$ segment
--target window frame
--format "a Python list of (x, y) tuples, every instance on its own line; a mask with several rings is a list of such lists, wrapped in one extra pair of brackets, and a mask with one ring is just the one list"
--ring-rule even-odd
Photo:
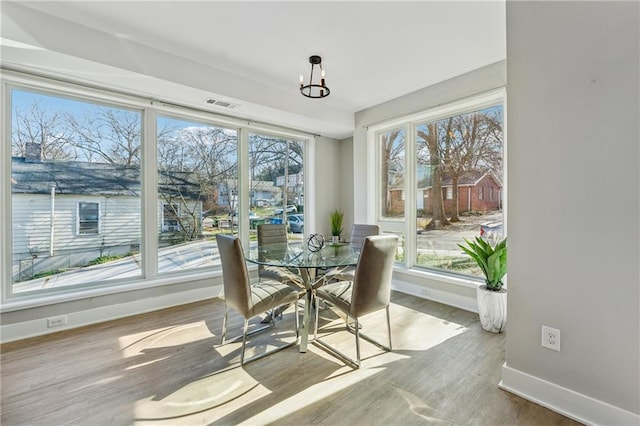
[[(101, 207), (101, 203), (98, 201), (78, 201), (76, 211), (76, 235), (81, 236), (89, 236), (99, 235), (102, 233), (101, 226), (102, 218)], [(97, 213), (96, 228), (96, 232), (81, 232), (81, 222), (82, 224), (80, 208), (80, 204), (93, 204), (97, 205)]]
[[(266, 123), (245, 120), (191, 107), (162, 102), (155, 99), (120, 92), (115, 88), (90, 87), (82, 83), (32, 75), (24, 72), (1, 69), (0, 74), (0, 100), (4, 112), (0, 117), (6, 143), (0, 149), (0, 158), (2, 181), (6, 183), (0, 186), (0, 198), (8, 207), (0, 211), (0, 252), (3, 272), (2, 281), (2, 312), (34, 307), (139, 289), (210, 279), (212, 271), (215, 277), (222, 274), (220, 266), (158, 276), (156, 258), (158, 248), (157, 235), (159, 214), (156, 140), (156, 121), (158, 115), (166, 115), (237, 130), (238, 134), (240, 216), (239, 220), (247, 223), (240, 230), (239, 235), (245, 245), (249, 243), (248, 215), (244, 213), (244, 208), (248, 203), (248, 189), (243, 188), (244, 178), (242, 170), (247, 168), (248, 160), (241, 157), (248, 155), (248, 133), (265, 133), (302, 142), (304, 148), (305, 192), (303, 203), (305, 212), (311, 212), (315, 192), (314, 161), (316, 136), (300, 131)], [(54, 291), (38, 291), (21, 294), (13, 293), (12, 264), (13, 255), (12, 234), (12, 200), (11, 179), (12, 141), (11, 134), (12, 112), (11, 94), (13, 89), (29, 91), (47, 96), (58, 96), (104, 106), (141, 111), (141, 129), (142, 135), (140, 160), (141, 174), (141, 248), (142, 268), (140, 277), (102, 282), (92, 282), (77, 286), (60, 287)], [(310, 227), (315, 219), (315, 214), (309, 214), (304, 218)], [(76, 205), (76, 230), (79, 229), (77, 210)], [(97, 234), (82, 234), (89, 237)]]
[[(446, 103), (415, 113), (385, 121), (367, 128), (367, 143), (375, 148), (369, 151), (369, 174), (375, 177), (367, 188), (369, 207), (376, 214), (369, 219), (380, 226), (382, 232), (398, 233), (404, 235), (404, 261), (395, 263), (395, 268), (406, 271), (413, 275), (426, 276), (443, 282), (475, 287), (483, 283), (481, 278), (458, 274), (417, 264), (416, 259), (417, 238), (416, 211), (417, 200), (416, 153), (416, 128), (422, 124), (437, 121), (455, 115), (461, 115), (501, 104), (503, 108), (503, 171), (504, 179), (502, 192), (503, 230), (507, 233), (507, 130), (506, 88), (501, 87), (447, 103)], [(381, 216), (381, 151), (379, 145), (380, 135), (398, 128), (405, 128), (405, 180), (403, 189), (406, 194), (405, 201), (405, 215), (402, 221), (386, 219)]]
[[(175, 219), (176, 223), (176, 225), (170, 225), (166, 224), (166, 220), (173, 220), (171, 219), (167, 219), (166, 211), (167, 207), (173, 203), (169, 203), (165, 201), (161, 202), (162, 206), (161, 213), (161, 232), (171, 232), (176, 230), (177, 229), (171, 230), (168, 229), (168, 226), (178, 226), (178, 221), (179, 220)], [(180, 217), (180, 206), (176, 204), (172, 204), (176, 207), (173, 209), (177, 212), (176, 216)]]

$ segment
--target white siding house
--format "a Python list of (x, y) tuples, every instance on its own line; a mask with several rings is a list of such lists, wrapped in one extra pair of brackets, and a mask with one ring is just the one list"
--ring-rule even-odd
[[(109, 164), (66, 161), (52, 161), (14, 157), (12, 161), (12, 227), (13, 277), (17, 280), (42, 272), (83, 266), (100, 256), (120, 256), (138, 252), (141, 238), (141, 205), (139, 168), (135, 166), (125, 166)], [(167, 239), (165, 234), (172, 233), (171, 241), (176, 241), (180, 234), (199, 233), (201, 228), (200, 217), (202, 206), (199, 195), (199, 187), (188, 173), (163, 173), (159, 180), (159, 211), (158, 232), (162, 241)], [(174, 206), (180, 216), (179, 224), (168, 219), (166, 205)]]

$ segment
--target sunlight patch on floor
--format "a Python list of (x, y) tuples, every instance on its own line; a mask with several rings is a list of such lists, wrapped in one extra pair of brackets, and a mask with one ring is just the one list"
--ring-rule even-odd
[(321, 401), (335, 393), (354, 385), (359, 382), (382, 372), (385, 368), (367, 368), (353, 371), (311, 386), (304, 390), (276, 404), (239, 424), (242, 425), (272, 424), (277, 422), (282, 419), (286, 419), (288, 415), (306, 407)]
[(134, 405), (134, 413), (136, 420), (142, 421), (147, 420), (165, 420), (176, 419), (205, 411), (226, 403), (257, 388), (264, 388), (259, 382), (252, 377), (242, 368), (233, 368), (193, 381), (160, 400), (156, 400), (152, 397), (136, 401)]
[(213, 336), (203, 320), (193, 323), (177, 326), (159, 329), (154, 331), (148, 331), (125, 336), (119, 337), (119, 345), (124, 357), (134, 356), (140, 353), (144, 349), (159, 347), (175, 346), (179, 346), (203, 339), (211, 338)]
[(401, 351), (404, 350), (410, 351), (427, 350), (440, 344), (447, 340), (463, 333), (468, 330), (465, 326), (434, 316), (399, 305), (391, 305), (391, 322), (393, 342), (393, 349)]

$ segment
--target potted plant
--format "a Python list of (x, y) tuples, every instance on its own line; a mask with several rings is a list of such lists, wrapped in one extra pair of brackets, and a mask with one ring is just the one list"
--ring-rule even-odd
[(332, 238), (332, 242), (335, 243), (339, 242), (341, 233), (343, 230), (342, 222), (343, 223), (344, 214), (340, 209), (336, 209), (330, 213), (330, 222)]
[(478, 236), (474, 241), (464, 240), (467, 245), (457, 245), (473, 259), (483, 272), (485, 283), (477, 288), (477, 297), (478, 309), (481, 325), (484, 330), (496, 333), (502, 333), (506, 327), (507, 313), (507, 299), (502, 280), (507, 272), (507, 254), (506, 237), (493, 246)]

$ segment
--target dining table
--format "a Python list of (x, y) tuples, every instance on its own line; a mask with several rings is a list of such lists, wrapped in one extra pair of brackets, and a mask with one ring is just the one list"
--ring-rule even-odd
[(361, 250), (355, 249), (344, 243), (317, 244), (312, 239), (307, 241), (253, 245), (245, 253), (245, 257), (248, 262), (260, 265), (285, 268), (299, 274), (304, 285), (305, 295), (304, 311), (300, 334), (300, 352), (306, 352), (308, 343), (311, 319), (311, 312), (315, 289), (324, 284), (324, 277), (316, 271), (337, 268), (344, 268), (357, 265)]

